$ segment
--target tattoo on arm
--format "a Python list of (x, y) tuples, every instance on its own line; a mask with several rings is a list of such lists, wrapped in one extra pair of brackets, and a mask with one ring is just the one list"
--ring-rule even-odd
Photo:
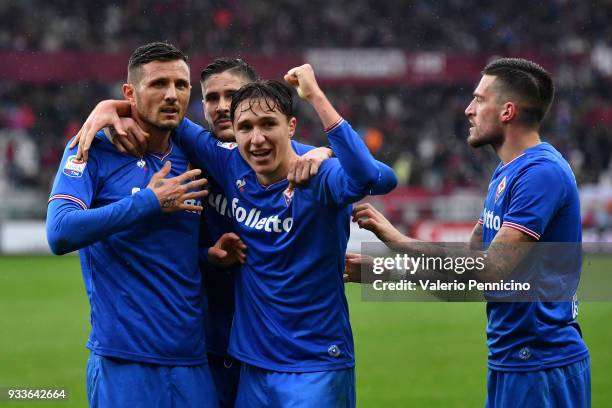
[(498, 233), (488, 249), (488, 262), (487, 267), (480, 276), (483, 281), (497, 281), (504, 278), (510, 272), (520, 263), (531, 250), (534, 240), (526, 234), (504, 227)]
[(156, 182), (155, 181), (154, 188), (158, 188), (164, 185), (166, 183), (162, 180), (160, 180)]
[[(509, 228), (503, 227), (486, 251), (482, 246), (482, 242), (470, 241), (470, 249), (450, 246), (448, 247), (428, 242), (410, 241), (397, 246), (396, 250), (401, 254), (407, 254), (413, 258), (425, 257), (446, 259), (451, 258), (486, 258), (484, 269), (467, 271), (461, 275), (443, 267), (441, 263), (433, 263), (433, 268), (419, 268), (415, 271), (410, 272), (406, 270), (396, 271), (390, 276), (392, 280), (408, 279), (412, 274), (412, 279), (434, 278), (444, 276), (459, 280), (474, 279), (483, 282), (495, 282), (506, 278), (527, 255), (532, 248), (533, 239), (525, 234)], [(476, 226), (471, 238), (478, 235), (482, 241), (482, 226)]]
[(161, 200), (161, 207), (164, 208), (170, 208), (174, 206), (175, 206), (176, 200), (175, 198), (167, 198)]
[(478, 249), (482, 249), (483, 229), (483, 225), (479, 223), (478, 222), (472, 231), (469, 241), (469, 249), (475, 250)]

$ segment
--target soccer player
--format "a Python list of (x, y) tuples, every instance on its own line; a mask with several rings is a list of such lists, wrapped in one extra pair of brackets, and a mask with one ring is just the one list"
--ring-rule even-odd
[[(229, 355), (228, 351), (230, 331), (234, 313), (234, 279), (240, 272), (239, 266), (223, 267), (211, 252), (217, 249), (212, 245), (233, 229), (230, 219), (221, 211), (227, 200), (221, 186), (211, 176), (208, 186), (209, 194), (206, 210), (202, 215), (202, 227), (201, 231), (202, 243), (200, 268), (204, 275), (208, 301), (207, 325), (206, 329), (209, 365), (217, 390), (220, 406), (233, 408), (237, 392), (240, 369), (240, 362)], [(257, 79), (254, 69), (241, 59), (219, 58), (204, 68), (200, 77), (203, 100), (204, 117), (214, 137), (225, 143), (235, 143), (234, 131), (230, 118), (230, 107), (232, 95), (242, 86)], [(315, 149), (293, 142), (293, 148), (302, 155), (293, 164), (294, 180), (300, 184), (306, 181), (317, 172), (322, 161), (330, 157), (331, 150), (326, 148)], [(204, 243), (204, 237), (208, 237), (209, 241)]]
[(147, 153), (140, 157), (124, 156), (108, 143), (93, 142), (88, 163), (76, 159), (76, 148), (66, 149), (51, 192), (47, 217), (48, 241), (54, 253), (62, 254), (79, 249), (84, 280), (91, 307), (91, 333), (87, 346), (91, 351), (87, 367), (87, 389), (89, 404), (93, 407), (157, 407), (218, 406), (214, 386), (207, 366), (203, 315), (206, 308), (201, 294), (202, 280), (198, 267), (198, 243), (200, 200), (207, 192), (197, 190), (206, 183), (206, 179), (192, 180), (201, 170), (188, 170), (188, 160), (182, 148), (172, 141), (171, 136), (184, 117), (190, 94), (189, 68), (181, 51), (166, 43), (151, 43), (136, 49), (129, 60), (127, 83), (123, 85), (123, 93), (140, 125), (150, 136)]
[(236, 405), (244, 407), (273, 406), (355, 406), (354, 357), (353, 344), (343, 283), (344, 255), (348, 238), (351, 204), (372, 191), (380, 193), (390, 191), (396, 184), (396, 177), (389, 168), (375, 161), (359, 137), (338, 114), (317, 85), (312, 68), (305, 65), (290, 71), (286, 77), (314, 107), (327, 131), (336, 158), (325, 161), (315, 175), (305, 187), (292, 188), (287, 180), (290, 164), (297, 157), (290, 142), (296, 128), (296, 120), (292, 115), (292, 99), (289, 87), (276, 81), (261, 81), (245, 85), (233, 96), (230, 114), (238, 147), (219, 144), (205, 131), (185, 119), (175, 136), (174, 141), (190, 153), (191, 162), (206, 169), (221, 185), (226, 194), (226, 204), (220, 205), (220, 212), (232, 220), (233, 227), (248, 248), (248, 256), (239, 274), (236, 289), (236, 310), (230, 338), (230, 354), (243, 362)]
[(250, 250), (237, 282), (236, 309), (230, 343), (230, 354), (244, 362), (236, 406), (280, 406), (321, 404), (325, 406), (354, 406), (354, 363), (352, 339), (342, 281), (350, 203), (361, 198), (378, 182), (393, 188), (395, 178), (378, 180), (381, 172), (360, 139), (338, 115), (319, 89), (309, 65), (290, 71), (289, 77), (311, 103), (330, 132), (330, 142), (338, 158), (326, 161), (307, 187), (290, 189), (287, 180), (289, 165), (295, 154), (289, 142), (295, 130), (296, 121), (292, 116), (291, 95), (286, 86), (272, 81), (247, 84), (234, 95), (230, 112), (239, 149), (216, 150), (205, 135), (186, 129), (177, 134), (177, 142), (195, 154), (191, 161), (206, 168), (222, 184), (227, 195), (227, 209), (236, 230)]
[[(504, 58), (493, 61), (484, 68), (482, 77), (465, 112), (471, 126), (467, 141), (473, 148), (491, 144), (501, 161), (492, 176), (482, 214), (470, 237), (471, 248), (484, 245), (486, 251), (445, 249), (404, 236), (369, 204), (357, 205), (352, 212), (359, 226), (373, 232), (393, 249), (417, 256), (487, 256), (486, 267), (481, 271), (472, 271), (480, 281), (492, 282), (507, 278), (533, 248), (529, 243), (540, 242), (581, 243), (580, 205), (576, 182), (568, 164), (554, 147), (540, 140), (539, 127), (553, 100), (554, 84), (549, 74), (539, 65), (523, 59)], [(563, 302), (487, 302), (489, 361), (487, 408), (516, 407), (590, 407), (590, 367), (589, 354), (576, 319), (577, 303)], [(544, 254), (538, 275), (532, 277), (533, 281), (557, 274), (565, 263), (573, 263), (575, 251), (568, 253)], [(573, 271), (575, 280), (579, 280), (580, 266)], [(357, 257), (347, 262), (359, 264), (362, 260)]]
[[(240, 368), (240, 363), (228, 354), (229, 337), (234, 311), (234, 280), (239, 271), (238, 262), (244, 262), (244, 254), (231, 252), (233, 245), (240, 247), (241, 252), (246, 248), (233, 231), (229, 218), (222, 211), (227, 202), (221, 186), (212, 178), (207, 178), (209, 197), (205, 202), (206, 208), (201, 217), (200, 242), (200, 269), (203, 273), (208, 306), (206, 317), (206, 340), (209, 367), (216, 387), (220, 407), (233, 407), (237, 391)], [(229, 110), (232, 96), (242, 85), (256, 80), (256, 73), (252, 67), (240, 59), (220, 58), (215, 60), (202, 71), (200, 83), (202, 88), (204, 117), (215, 138), (221, 141), (220, 146), (227, 147), (235, 146), (234, 130), (230, 120)], [(320, 164), (331, 156), (331, 150), (327, 148), (314, 148), (292, 141), (293, 148), (300, 154), (292, 163), (288, 180), (298, 185), (306, 182), (317, 173)], [(138, 155), (146, 146), (146, 139), (142, 130), (130, 118), (120, 118), (121, 133), (115, 133), (112, 141), (119, 151)]]

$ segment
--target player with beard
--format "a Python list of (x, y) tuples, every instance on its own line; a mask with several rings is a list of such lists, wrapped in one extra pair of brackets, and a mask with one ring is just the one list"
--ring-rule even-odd
[[(554, 84), (549, 74), (537, 64), (521, 59), (504, 58), (491, 62), (484, 68), (482, 77), (465, 112), (470, 124), (468, 142), (471, 147), (492, 146), (501, 161), (492, 176), (482, 214), (471, 234), (469, 250), (443, 248), (407, 237), (394, 228), (384, 216), (369, 204), (357, 205), (352, 212), (360, 227), (373, 232), (391, 248), (414, 256), (447, 257), (486, 257), (485, 269), (471, 271), (471, 277), (486, 282), (497, 282), (509, 278), (516, 268), (518, 273), (530, 272), (530, 281), (552, 283), (548, 288), (563, 285), (559, 278), (560, 271), (570, 269), (574, 295), (580, 275), (580, 258), (573, 249), (564, 253), (545, 253), (533, 265), (521, 263), (537, 242), (567, 243), (561, 248), (578, 248), (581, 241), (580, 203), (575, 178), (568, 163), (554, 147), (540, 140), (539, 127), (553, 100)], [(577, 301), (569, 301), (512, 302), (500, 295), (486, 292), (487, 302), (488, 381), (487, 408), (517, 407), (590, 407), (590, 365), (589, 354), (577, 322)], [(355, 256), (349, 259), (351, 280), (360, 281), (360, 265), (365, 259)], [(450, 277), (459, 277), (451, 270)]]
[[(200, 222), (200, 268), (204, 277), (204, 289), (207, 295), (208, 311), (206, 315), (206, 340), (209, 366), (217, 391), (220, 407), (233, 407), (236, 395), (240, 370), (240, 362), (231, 357), (227, 351), (234, 312), (234, 279), (244, 261), (245, 246), (233, 231), (230, 219), (220, 211), (228, 205), (223, 191), (215, 180), (207, 175), (209, 196), (205, 202), (206, 210), (202, 214)], [(232, 95), (244, 84), (255, 81), (257, 77), (253, 68), (241, 59), (220, 58), (215, 60), (202, 71), (200, 79), (204, 117), (213, 136), (220, 141), (220, 148), (231, 149), (236, 146), (234, 132), (229, 113)], [(292, 163), (290, 179), (294, 184), (300, 185), (305, 183), (316, 174), (321, 163), (332, 155), (331, 148), (315, 148), (292, 141), (292, 146), (300, 156)], [(117, 149), (137, 156), (147, 148), (148, 136), (131, 118), (122, 118), (116, 125), (111, 140)], [(192, 127), (200, 129), (196, 124), (190, 122)], [(87, 147), (82, 151), (87, 154)], [(73, 145), (77, 143), (75, 138)]]
[[(248, 255), (238, 277), (235, 315), (231, 333), (230, 354), (249, 365), (242, 367), (237, 406), (289, 406), (293, 404), (331, 406), (355, 406), (354, 359), (353, 344), (343, 283), (344, 257), (348, 235), (348, 217), (351, 203), (372, 192), (386, 193), (396, 185), (396, 178), (388, 167), (374, 160), (359, 137), (337, 113), (318, 87), (310, 65), (290, 70), (287, 78), (313, 106), (319, 115), (338, 159), (325, 161), (317, 175), (304, 187), (294, 189), (288, 181), (291, 163), (298, 157), (290, 141), (296, 129), (290, 89), (276, 81), (260, 81), (242, 86), (232, 101), (231, 116), (239, 148), (215, 141), (208, 133), (185, 119), (174, 139), (189, 152), (193, 163), (206, 169), (223, 187), (228, 201), (219, 205), (218, 212), (232, 219), (232, 224), (248, 247)], [(98, 105), (87, 126), (94, 129), (117, 121), (115, 109), (127, 114), (117, 103), (110, 101), (108, 106)], [(92, 137), (89, 129), (84, 141)]]
[(206, 309), (201, 292), (202, 279), (198, 269), (198, 245), (200, 200), (207, 192), (195, 191), (206, 183), (206, 179), (192, 180), (201, 170), (188, 170), (188, 159), (181, 147), (174, 144), (171, 137), (183, 119), (188, 105), (191, 87), (186, 55), (171, 45), (157, 42), (138, 47), (129, 59), (127, 83), (123, 85), (123, 94), (140, 126), (150, 135), (147, 149), (140, 158), (121, 154), (109, 143), (94, 141), (88, 163), (77, 159), (75, 147), (66, 149), (50, 195), (47, 219), (48, 241), (54, 253), (62, 254), (79, 249), (83, 276), (91, 307), (91, 333), (87, 346), (91, 352), (87, 367), (87, 392), (91, 407), (216, 407), (217, 403), (213, 382), (207, 365), (203, 315)]

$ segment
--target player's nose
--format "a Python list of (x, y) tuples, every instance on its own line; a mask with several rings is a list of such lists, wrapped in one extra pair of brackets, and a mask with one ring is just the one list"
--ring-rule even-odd
[(474, 115), (474, 109), (473, 104), (474, 106), (473, 100), (466, 108), (464, 112), (465, 116), (469, 117)]
[(219, 103), (217, 106), (217, 111), (220, 112), (229, 112), (230, 107), (231, 103), (231, 98), (227, 98), (223, 97), (224, 98), (221, 98)]
[(177, 98), (177, 94), (176, 89), (174, 85), (169, 85), (166, 89), (166, 91), (164, 97), (167, 100), (176, 100)]
[(264, 133), (257, 127), (256, 126), (253, 130), (251, 138), (251, 143), (254, 144), (262, 144), (264, 143), (266, 139)]

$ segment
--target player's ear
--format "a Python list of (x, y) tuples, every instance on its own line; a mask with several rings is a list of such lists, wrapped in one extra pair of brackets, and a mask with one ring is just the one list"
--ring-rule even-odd
[(518, 108), (516, 104), (513, 102), (507, 102), (502, 106), (502, 111), (500, 117), (502, 123), (508, 123), (513, 120), (517, 116), (518, 112)]
[(289, 137), (291, 138), (294, 136), (297, 124), (297, 119), (294, 117), (293, 117), (288, 121)]
[(133, 104), (135, 102), (134, 87), (131, 83), (126, 83), (122, 85), (122, 91), (125, 99), (129, 101), (129, 102)]

